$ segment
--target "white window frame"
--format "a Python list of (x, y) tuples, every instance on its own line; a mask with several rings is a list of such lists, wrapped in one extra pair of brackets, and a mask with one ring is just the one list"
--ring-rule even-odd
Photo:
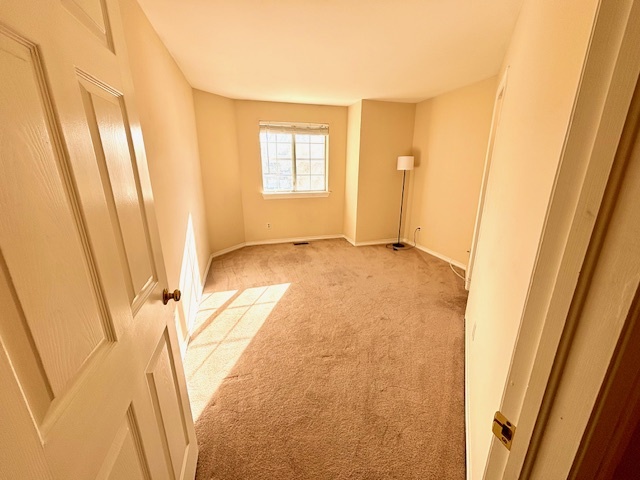
[[(330, 194), (328, 187), (329, 177), (329, 124), (305, 123), (289, 123), (281, 122), (261, 121), (259, 124), (259, 136), (261, 156), (262, 192), (264, 199), (326, 197)], [(297, 164), (296, 151), (296, 135), (323, 135), (326, 137), (324, 143), (324, 188), (320, 190), (297, 190)], [(292, 190), (266, 190), (266, 177), (269, 173), (264, 171), (265, 160), (269, 163), (269, 158), (264, 158), (265, 152), (268, 156), (268, 148), (263, 143), (262, 133), (280, 134), (282, 133), (291, 135), (291, 166)]]

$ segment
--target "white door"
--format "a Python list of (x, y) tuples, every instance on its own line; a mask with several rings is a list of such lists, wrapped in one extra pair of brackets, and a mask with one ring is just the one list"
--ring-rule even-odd
[[(600, 325), (589, 333), (599, 336), (586, 354), (578, 339), (580, 324), (587, 315), (584, 294), (595, 302), (589, 277), (598, 264), (591, 259), (585, 261), (590, 242), (604, 238), (604, 231), (595, 232), (596, 221), (602, 213), (605, 191), (640, 70), (640, 2), (608, 0), (599, 3), (591, 35), (591, 44), (587, 53), (558, 171), (516, 340), (514, 351), (504, 351), (503, 360), (511, 360), (500, 404), (496, 406), (516, 427), (511, 450), (507, 450), (497, 438), (493, 438), (483, 477), (488, 480), (524, 478), (567, 478), (563, 463), (579, 447), (574, 435), (582, 433), (575, 418), (585, 414), (585, 406), (589, 406), (585, 421), (589, 419), (593, 380), (598, 378), (600, 368), (607, 368), (608, 360), (603, 361), (612, 338), (617, 338), (619, 330), (615, 317), (626, 310), (622, 300), (634, 282), (623, 285), (623, 270), (610, 277), (611, 292), (606, 300), (617, 314), (598, 314), (595, 322)], [(565, 381), (577, 390), (565, 414), (554, 410)], [(633, 250), (621, 249), (617, 254), (626, 259), (623, 269), (636, 269)], [(584, 361), (576, 367), (567, 362), (579, 352), (585, 354)], [(559, 456), (547, 463), (552, 456), (540, 448), (550, 448)], [(540, 476), (537, 469), (544, 464), (551, 469)], [(622, 190), (611, 196), (606, 202), (623, 195)], [(491, 419), (487, 419), (486, 435), (490, 435)], [(608, 260), (620, 261), (613, 254)], [(561, 430), (568, 434), (555, 437)], [(590, 381), (584, 381), (584, 369)]]
[(482, 217), (484, 213), (484, 209), (493, 152), (495, 141), (500, 123), (502, 106), (506, 90), (508, 76), (509, 66), (507, 66), (497, 90), (497, 94), (494, 103), (491, 126), (488, 145), (483, 172), (473, 236), (470, 251), (468, 264), (465, 273), (465, 286), (466, 290), (470, 290), (471, 279), (475, 262), (476, 252)]
[(194, 477), (197, 448), (174, 324), (174, 301), (164, 306), (161, 292), (167, 287), (142, 139), (135, 108), (117, 0), (12, 0), (0, 2), (0, 479), (185, 479)]

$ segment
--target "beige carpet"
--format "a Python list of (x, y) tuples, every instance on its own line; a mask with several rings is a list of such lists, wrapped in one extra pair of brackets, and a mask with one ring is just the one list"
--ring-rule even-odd
[(414, 249), (396, 252), (381, 246), (353, 247), (344, 240), (324, 240), (301, 246), (289, 244), (249, 247), (214, 259), (196, 329), (185, 362), (199, 445), (197, 479), (253, 480), (318, 479), (465, 479), (463, 384), (463, 316), (466, 297), (462, 280), (454, 275), (448, 264)]

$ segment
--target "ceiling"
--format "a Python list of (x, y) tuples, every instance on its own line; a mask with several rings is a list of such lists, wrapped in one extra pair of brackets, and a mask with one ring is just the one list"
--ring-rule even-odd
[(335, 105), (350, 105), (361, 99), (370, 99), (415, 102), (485, 79), (498, 73), (523, 0), (139, 0), (140, 4), (192, 87), (232, 98)]

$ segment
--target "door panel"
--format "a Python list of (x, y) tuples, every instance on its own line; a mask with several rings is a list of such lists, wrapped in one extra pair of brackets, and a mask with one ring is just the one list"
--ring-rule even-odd
[(86, 73), (80, 83), (84, 105), (104, 192), (109, 208), (111, 222), (117, 244), (130, 302), (135, 313), (153, 287), (156, 280), (155, 268), (143, 206), (143, 201), (136, 175), (135, 155), (126, 118), (122, 95), (114, 90), (95, 81), (89, 82)]
[(179, 393), (177, 374), (173, 360), (169, 353), (169, 335), (165, 332), (153, 356), (147, 369), (147, 378), (149, 389), (153, 402), (158, 426), (163, 435), (163, 445), (165, 449), (168, 467), (173, 474), (173, 478), (181, 478), (181, 473), (184, 467), (189, 440), (184, 417), (179, 414), (183, 409)]
[[(32, 478), (40, 480), (49, 480), (53, 478), (44, 456), (40, 438), (33, 424), (29, 409), (26, 403), (15, 401), (22, 393), (14, 371), (4, 349), (0, 349), (0, 398), (0, 404), (3, 408), (0, 440), (0, 478), (4, 480), (26, 478)], [(30, 477), (25, 476), (25, 465), (28, 461), (28, 472)]]
[[(167, 285), (144, 150), (134, 102), (117, 0), (11, 0), (0, 3), (0, 209), (0, 287), (6, 294), (0, 296), (0, 411), (4, 411), (0, 429), (0, 478), (123, 479), (193, 479), (197, 449), (174, 322), (175, 304), (162, 305), (162, 291)], [(102, 31), (110, 40), (101, 42), (96, 30)]]
[(147, 249), (147, 238), (141, 212), (137, 189), (129, 188), (136, 185), (129, 153), (127, 137), (119, 103), (112, 103), (94, 95), (93, 104), (109, 176), (111, 180), (111, 194), (115, 198), (117, 211), (130, 274), (136, 296), (143, 292), (145, 286), (151, 283), (155, 276), (152, 270), (149, 253)]
[(104, 45), (113, 50), (113, 42), (111, 36), (108, 19), (108, 12), (104, 0), (62, 0), (62, 3), (75, 18), (90, 30)]
[(0, 66), (6, 73), (0, 81), (0, 121), (3, 126), (3, 140), (0, 144), (0, 154), (3, 160), (3, 173), (0, 177), (0, 199), (4, 212), (0, 219), (0, 240), (5, 264), (10, 272), (18, 310), (22, 312), (22, 323), (33, 342), (33, 355), (39, 358), (48, 384), (54, 397), (61, 395), (70, 379), (77, 375), (83, 366), (102, 345), (112, 340), (113, 328), (107, 311), (99, 307), (105, 303), (88, 246), (83, 240), (84, 226), (74, 207), (75, 194), (65, 161), (59, 154), (64, 148), (58, 144), (57, 126), (46, 113), (50, 105), (46, 84), (42, 83), (41, 68), (33, 47), (23, 40), (4, 32), (0, 36)]
[(0, 254), (0, 291), (5, 292), (7, 301), (3, 302), (3, 313), (4, 321), (0, 322), (0, 336), (3, 342), (3, 346), (11, 362), (14, 374), (20, 381), (21, 389), (36, 423), (41, 423), (54, 397), (45, 371), (43, 367), (42, 360), (36, 347), (15, 289), (8, 272), (4, 259)]
[(115, 437), (96, 480), (149, 480), (150, 478), (148, 463), (141, 445), (140, 434), (132, 407), (130, 406)]

